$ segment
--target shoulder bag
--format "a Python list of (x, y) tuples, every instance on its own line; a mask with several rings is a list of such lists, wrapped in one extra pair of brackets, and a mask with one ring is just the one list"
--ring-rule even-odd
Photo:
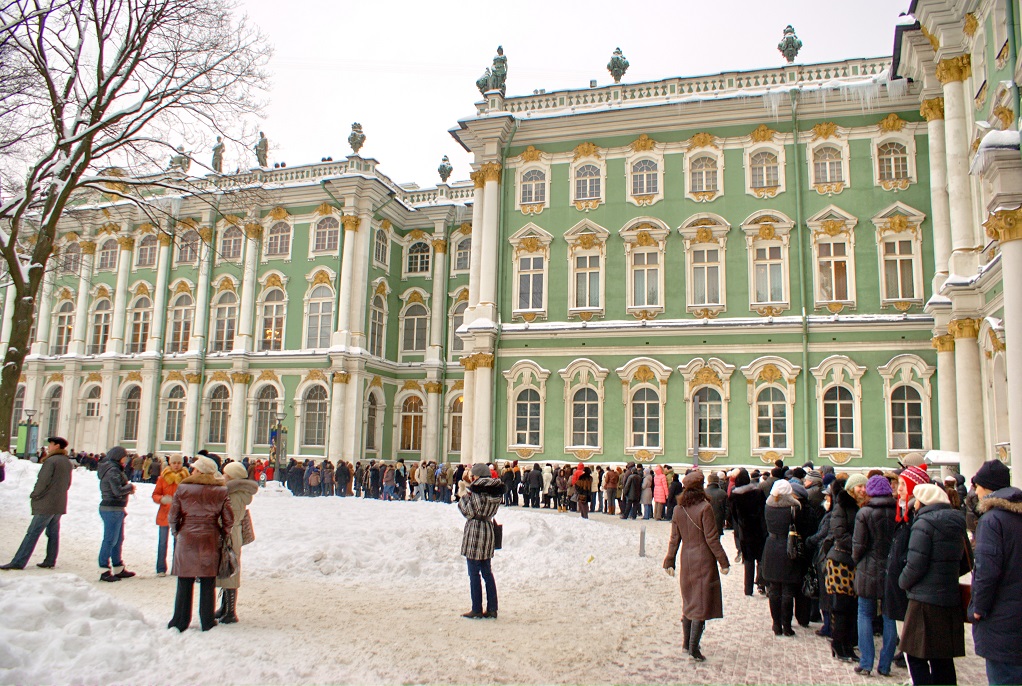
[(220, 560), (217, 574), (217, 578), (224, 579), (231, 577), (237, 572), (237, 567), (238, 563), (237, 556), (231, 545), (230, 538), (226, 536), (221, 536), (220, 543)]
[(796, 515), (793, 507), (792, 509), (792, 522), (789, 527), (787, 542), (787, 554), (789, 559), (794, 560), (800, 559), (804, 554), (804, 543), (797, 530), (794, 519)]
[(242, 546), (247, 545), (255, 541), (255, 535), (250, 511), (247, 508), (241, 524)]
[(494, 539), (494, 549), (498, 550), (502, 549), (502, 541), (503, 527), (495, 520), (491, 520), (491, 524), (493, 529)]

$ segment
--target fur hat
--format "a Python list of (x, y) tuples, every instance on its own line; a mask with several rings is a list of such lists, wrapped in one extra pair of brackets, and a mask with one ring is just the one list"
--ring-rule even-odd
[(236, 462), (232, 462), (223, 467), (223, 475), (235, 480), (247, 479), (248, 474), (243, 464)]
[(941, 503), (946, 504), (950, 504), (949, 498), (946, 492), (941, 486), (930, 484), (923, 484), (916, 487), (913, 492), (914, 498), (924, 506)]
[(890, 496), (893, 494), (889, 480), (885, 477), (881, 475), (876, 475), (868, 479), (866, 486), (866, 494), (871, 497), (886, 496)]
[(216, 462), (208, 457), (200, 456), (195, 459), (192, 465), (192, 468), (200, 473), (207, 474), (216, 474), (218, 471)]
[(868, 480), (862, 473), (854, 473), (847, 480), (844, 487), (845, 491), (851, 493), (856, 486), (865, 485)]
[(694, 470), (685, 475), (686, 476), (682, 479), (683, 489), (688, 490), (694, 488), (698, 488), (702, 487), (703, 481), (703, 475), (701, 471), (698, 470)]
[(1004, 463), (999, 460), (995, 459), (984, 463), (974, 476), (972, 480), (973, 485), (980, 486), (992, 491), (996, 491), (1010, 486), (1010, 470)]
[(471, 469), (471, 473), (474, 477), (479, 478), (487, 478), (491, 476), (491, 473), (489, 469), (486, 464), (478, 463), (473, 465)]

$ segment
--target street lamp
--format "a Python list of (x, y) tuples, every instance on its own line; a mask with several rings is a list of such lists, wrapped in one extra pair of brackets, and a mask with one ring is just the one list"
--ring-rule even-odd
[(278, 411), (275, 416), (277, 422), (274, 428), (274, 434), (273, 447), (276, 467), (275, 468), (279, 483), (286, 483), (286, 474), (284, 469), (286, 457), (286, 437), (287, 429), (283, 426), (283, 422), (287, 415), (282, 411)]
[(35, 409), (25, 409), (24, 413), (26, 417), (26, 421), (23, 425), (25, 429), (22, 459), (28, 459), (38, 450), (38, 435), (39, 429), (38, 425), (33, 422), (33, 418), (36, 413)]

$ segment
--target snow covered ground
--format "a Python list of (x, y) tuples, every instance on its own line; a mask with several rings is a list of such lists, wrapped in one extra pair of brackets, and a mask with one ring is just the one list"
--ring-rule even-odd
[[(470, 606), (464, 560), (459, 554), (463, 520), (455, 507), (432, 503), (291, 497), (287, 492), (268, 489), (258, 494), (251, 508), (257, 540), (245, 548), (238, 611), (241, 623), (199, 632), (197, 615), (184, 635), (165, 627), (172, 613), (175, 579), (155, 577), (156, 524), (150, 485), (141, 485), (129, 503), (123, 559), (138, 577), (113, 584), (100, 583), (96, 559), (102, 535), (96, 474), (79, 469), (75, 471), (68, 514), (62, 520), (61, 550), (56, 570), (38, 570), (46, 540), (42, 537), (27, 570), (0, 572), (0, 684), (220, 684), (378, 683), (869, 683), (831, 658), (827, 642), (798, 627), (796, 639), (772, 636), (766, 598), (743, 596), (740, 564), (723, 581), (726, 619), (709, 623), (702, 645), (709, 661), (696, 666), (681, 652), (679, 583), (660, 570), (669, 534), (668, 523), (647, 522), (647, 557), (638, 557), (640, 523), (595, 514), (590, 521), (546, 510), (501, 509), (506, 543), (493, 562), (501, 600), (498, 621), (461, 619)], [(28, 497), (39, 466), (18, 460), (0, 486), (0, 559), (11, 559), (29, 521)], [(985, 684), (982, 660), (973, 656), (969, 638), (969, 658), (958, 660), (959, 684)], [(730, 557), (735, 552), (729, 534), (723, 538)], [(907, 680), (907, 672), (895, 669), (896, 683)]]

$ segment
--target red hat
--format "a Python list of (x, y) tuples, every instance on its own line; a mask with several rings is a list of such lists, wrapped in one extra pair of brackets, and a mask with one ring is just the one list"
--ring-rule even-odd
[(904, 482), (906, 486), (908, 494), (908, 498), (904, 503), (899, 500), (896, 512), (896, 521), (908, 521), (908, 515), (906, 511), (908, 504), (907, 500), (911, 499), (915, 487), (919, 485), (930, 483), (930, 480), (926, 472), (922, 468), (915, 466), (909, 466), (904, 469), (899, 476)]

